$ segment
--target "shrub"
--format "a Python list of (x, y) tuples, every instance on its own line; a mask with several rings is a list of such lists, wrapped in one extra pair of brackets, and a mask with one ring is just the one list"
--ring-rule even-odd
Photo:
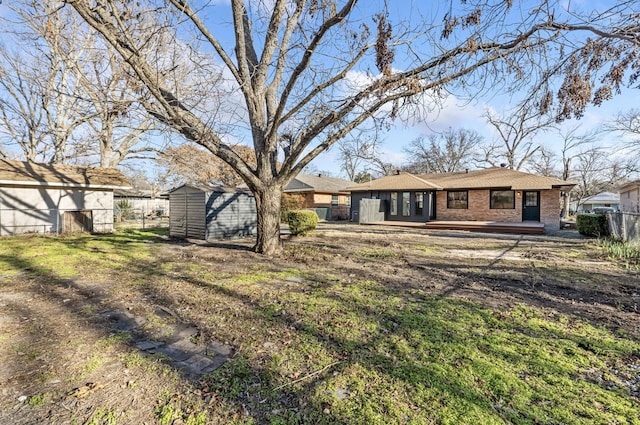
[(576, 221), (576, 225), (580, 234), (588, 236), (593, 236), (598, 237), (603, 236), (607, 236), (609, 232), (608, 224), (606, 215), (600, 214), (578, 214)]
[(288, 222), (290, 231), (292, 235), (305, 235), (315, 229), (318, 222), (318, 218), (317, 214), (313, 211), (305, 210), (296, 210), (292, 211), (289, 211), (287, 215), (287, 222)]

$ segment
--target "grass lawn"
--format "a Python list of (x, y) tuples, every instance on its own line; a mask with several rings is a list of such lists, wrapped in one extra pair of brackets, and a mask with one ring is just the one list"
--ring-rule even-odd
[[(132, 423), (187, 424), (227, 423), (253, 424), (640, 424), (640, 341), (636, 332), (640, 315), (632, 309), (640, 291), (639, 274), (606, 259), (596, 244), (584, 239), (484, 239), (406, 234), (387, 236), (346, 233), (338, 230), (287, 241), (284, 254), (271, 260), (248, 251), (249, 242), (231, 242), (207, 246), (176, 243), (164, 238), (163, 231), (147, 230), (95, 236), (3, 238), (0, 242), (0, 364), (0, 412), (0, 422), (29, 423), (127, 424)], [(106, 309), (121, 308), (144, 318), (158, 304), (172, 310), (179, 319), (199, 328), (198, 342), (219, 341), (234, 348), (231, 358), (218, 369), (197, 380), (185, 379), (160, 356), (150, 357), (137, 349), (126, 332), (111, 333), (99, 314)], [(100, 382), (101, 387), (70, 403), (70, 392), (90, 382)], [(478, 251), (484, 255), (458, 255), (461, 250)], [(144, 326), (163, 326), (148, 320)], [(619, 324), (604, 319), (615, 317)]]

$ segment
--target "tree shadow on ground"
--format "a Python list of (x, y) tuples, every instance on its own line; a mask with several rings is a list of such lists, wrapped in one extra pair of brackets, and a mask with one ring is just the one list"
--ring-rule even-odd
[[(90, 331), (108, 338), (112, 331), (89, 307), (99, 301), (103, 309), (127, 308), (122, 292), (128, 293), (125, 299), (166, 307), (202, 330), (204, 338), (221, 335), (221, 339), (235, 337), (235, 358), (195, 386), (206, 386), (228, 405), (242, 409), (246, 417), (263, 424), (284, 416), (292, 423), (352, 423), (350, 413), (340, 408), (343, 403), (362, 411), (362, 419), (396, 418), (411, 419), (416, 409), (447, 409), (443, 402), (464, 405), (466, 410), (498, 420), (533, 421), (537, 416), (520, 408), (506, 410), (497, 407), (515, 391), (512, 377), (492, 372), (499, 387), (486, 384), (487, 356), (497, 363), (524, 362), (527, 368), (537, 369), (540, 365), (487, 343), (483, 335), (477, 334), (456, 315), (465, 313), (486, 328), (498, 327), (494, 311), (478, 301), (495, 290), (495, 279), (482, 276), (483, 270), (495, 270), (498, 263), (473, 267), (432, 265), (429, 261), (403, 258), (398, 262), (413, 273), (361, 273), (382, 265), (375, 261), (343, 262), (330, 277), (323, 267), (308, 268), (287, 258), (269, 259), (241, 250), (227, 249), (226, 242), (208, 246), (227, 255), (233, 250), (237, 258), (266, 270), (296, 267), (304, 270), (303, 277), (288, 281), (277, 273), (261, 275), (254, 285), (233, 283), (234, 279), (205, 274), (212, 270), (218, 273), (222, 267), (197, 256), (176, 255), (176, 250), (190, 250), (194, 245), (172, 245), (153, 236), (114, 235), (98, 239), (116, 246), (123, 263), (113, 273), (124, 275), (124, 282), (101, 282), (101, 295), (78, 278), (67, 279), (14, 251), (0, 260), (24, 271), (31, 282), (29, 289), (82, 318)], [(508, 278), (513, 284), (500, 290), (508, 291), (515, 302), (556, 309), (598, 322), (578, 306), (566, 307), (567, 295), (555, 294), (541, 286), (532, 292), (518, 288), (518, 281)], [(278, 366), (288, 348), (282, 344), (289, 331), (297, 342), (305, 341), (322, 352), (317, 361), (310, 359), (301, 362), (304, 371), (300, 381), (283, 375)], [(427, 395), (414, 396), (409, 406), (388, 406), (389, 401), (375, 394), (385, 391), (385, 382), (399, 382), (405, 390), (428, 387)], [(378, 377), (360, 389), (340, 387), (338, 377), (363, 373)], [(537, 338), (541, 330), (520, 321), (509, 329), (509, 338)], [(356, 297), (350, 290), (349, 275), (375, 282), (366, 291), (367, 297)], [(155, 244), (168, 251), (160, 255), (141, 259), (138, 254), (141, 244)], [(93, 240), (68, 238), (61, 242), (79, 251), (94, 249)], [(584, 338), (568, 333), (559, 336), (575, 346), (584, 345)], [(546, 359), (541, 366), (563, 374), (569, 373), (560, 365)], [(475, 304), (450, 299), (451, 295), (466, 296), (476, 290)], [(455, 370), (463, 369), (478, 382), (464, 381)], [(336, 310), (329, 316), (314, 315), (312, 308)], [(235, 323), (227, 325), (215, 322), (228, 313)], [(456, 347), (471, 345), (475, 356), (469, 356)], [(313, 294), (319, 305), (309, 306), (307, 294)], [(529, 277), (531, 271), (524, 265), (517, 272)], [(178, 275), (174, 274), (171, 264), (184, 268)], [(410, 345), (411, 350), (400, 350), (400, 343)], [(353, 328), (354, 323), (365, 324), (364, 329)], [(596, 343), (595, 351), (609, 349)], [(419, 355), (430, 356), (427, 362)]]

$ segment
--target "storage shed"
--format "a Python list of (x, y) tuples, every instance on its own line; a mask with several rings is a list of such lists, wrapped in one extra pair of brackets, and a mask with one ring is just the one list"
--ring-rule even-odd
[(257, 216), (255, 200), (252, 194), (246, 191), (224, 188), (202, 188), (189, 185), (183, 185), (171, 191), (169, 195), (170, 211), (170, 236), (208, 240), (248, 236), (256, 234)]
[(115, 189), (129, 188), (129, 184), (120, 170), (64, 165), (40, 164), (8, 160), (0, 160), (0, 236), (24, 233), (71, 233), (80, 231), (97, 232), (113, 232), (113, 193)]

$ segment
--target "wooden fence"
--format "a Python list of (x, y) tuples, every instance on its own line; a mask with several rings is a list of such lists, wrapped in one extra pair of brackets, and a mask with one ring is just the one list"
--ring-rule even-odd
[(358, 222), (362, 224), (380, 222), (385, 220), (385, 201), (378, 199), (365, 199), (360, 199), (359, 208), (359, 213)]
[(619, 238), (630, 243), (640, 244), (640, 214), (636, 213), (622, 212), (608, 212), (607, 217), (610, 231), (612, 236)]

